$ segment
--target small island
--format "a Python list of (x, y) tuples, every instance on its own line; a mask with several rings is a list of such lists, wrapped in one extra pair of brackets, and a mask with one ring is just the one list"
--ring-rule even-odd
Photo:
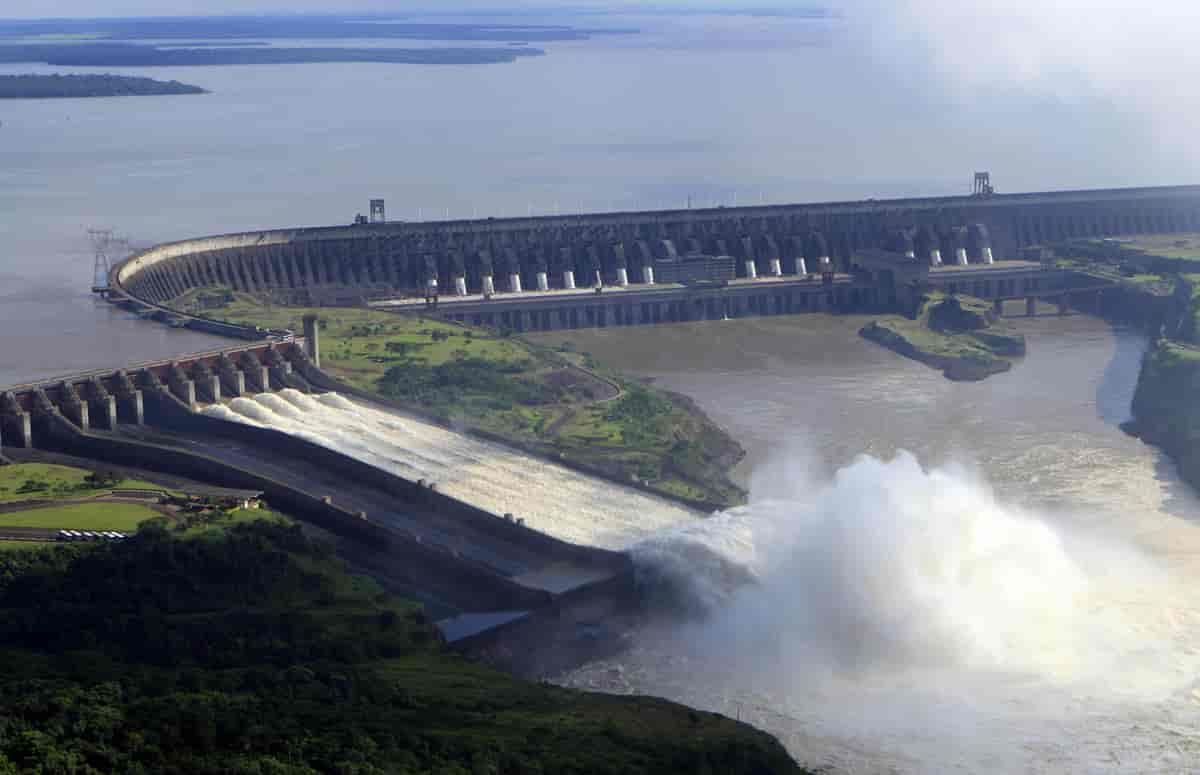
[(1012, 366), (1012, 358), (1024, 356), (1026, 348), (1024, 337), (999, 321), (987, 302), (973, 297), (948, 295), (938, 292), (926, 295), (921, 302), (914, 317), (891, 316), (874, 321), (860, 330), (860, 335), (903, 355), (941, 370), (948, 379), (959, 381), (979, 381), (991, 375), (1009, 370)]
[(205, 89), (176, 81), (163, 81), (150, 78), (104, 74), (41, 75), (37, 74), (0, 75), (0, 99), (30, 99), (170, 95), (208, 93)]

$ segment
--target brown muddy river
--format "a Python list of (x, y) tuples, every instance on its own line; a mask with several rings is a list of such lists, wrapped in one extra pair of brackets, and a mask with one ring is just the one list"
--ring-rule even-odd
[[(556, 332), (539, 337), (544, 343), (570, 342), (604, 362), (689, 395), (746, 446), (749, 455), (736, 474), (751, 490), (750, 506), (647, 539), (640, 546), (640, 561), (674, 573), (714, 610), (704, 620), (663, 625), (636, 634), (632, 652), (562, 677), (566, 684), (615, 692), (656, 694), (746, 719), (777, 734), (800, 761), (848, 772), (1192, 772), (1200, 758), (1200, 563), (1200, 503), (1158, 451), (1122, 434), (1146, 339), (1089, 317), (1016, 319), (1029, 341), (1029, 355), (1011, 371), (979, 383), (949, 383), (939, 373), (858, 338), (863, 319), (797, 316), (604, 331)], [(758, 575), (759, 583), (729, 591), (713, 558), (744, 565)]]

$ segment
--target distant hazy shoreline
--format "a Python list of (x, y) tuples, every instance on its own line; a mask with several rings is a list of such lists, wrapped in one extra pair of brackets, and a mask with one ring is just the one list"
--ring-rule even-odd
[(0, 99), (37, 99), (126, 96), (146, 96), (208, 93), (205, 89), (176, 81), (163, 81), (150, 78), (102, 74), (62, 75), (54, 74), (49, 75), (29, 74), (25, 75), (0, 75)]

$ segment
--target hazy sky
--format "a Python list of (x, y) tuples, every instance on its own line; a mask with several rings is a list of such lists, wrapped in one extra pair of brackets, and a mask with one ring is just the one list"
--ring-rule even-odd
[[(191, 15), (246, 14), (267, 11), (309, 12), (332, 11), (378, 11), (406, 13), (416, 10), (433, 10), (437, 11), (483, 9), (604, 7), (628, 9), (650, 5), (636, 0), (605, 0), (601, 2), (564, 2), (560, 0), (544, 0), (534, 3), (497, 0), (439, 0), (435, 2), (405, 2), (401, 0), (122, 0), (60, 0), (47, 4), (18, 0), (0, 0), (0, 18), (82, 17), (153, 15)], [(717, 0), (658, 0), (652, 5), (664, 7), (763, 7), (792, 5), (774, 0), (753, 3), (721, 2)]]

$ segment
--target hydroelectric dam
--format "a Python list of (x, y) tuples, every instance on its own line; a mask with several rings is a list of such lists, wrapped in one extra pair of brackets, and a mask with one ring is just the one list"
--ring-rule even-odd
[(375, 303), (401, 310), (423, 310), (451, 320), (523, 330), (642, 324), (670, 321), (903, 305), (914, 278), (927, 286), (996, 300), (1047, 297), (1069, 303), (1070, 276), (1041, 264), (1035, 247), (1072, 238), (1200, 231), (1200, 186), (1164, 187), (953, 197), (416, 223), (386, 221), (382, 204), (353, 225), (249, 232), (172, 242), (136, 254), (113, 269), (107, 292), (112, 301), (173, 324), (223, 332), (224, 326), (198, 312), (173, 308), (170, 303), (192, 289), (218, 286), (266, 295), (276, 302), (310, 305)]
[(1200, 230), (1200, 187), (1171, 187), (553, 217), (412, 223), (362, 219), (353, 225), (240, 233), (163, 244), (135, 254), (112, 268), (104, 296), (146, 318), (220, 333), (238, 341), (218, 350), (0, 389), (0, 452), (16, 460), (44, 451), (168, 473), (214, 484), (263, 491), (270, 503), (337, 536), (346, 555), (438, 613), (449, 639), (516, 664), (533, 645), (590, 643), (597, 623), (635, 598), (632, 563), (624, 548), (651, 531), (704, 516), (679, 504), (435, 426), (335, 380), (320, 369), (316, 326), (302, 336), (226, 323), (174, 303), (191, 290), (222, 287), (296, 305), (375, 305), (463, 322), (522, 330), (635, 325), (714, 318), (904, 307), (927, 287), (967, 293), (994, 301), (1050, 299), (1064, 310), (1096, 301), (1106, 286), (1043, 260), (1041, 245), (1068, 238)]

